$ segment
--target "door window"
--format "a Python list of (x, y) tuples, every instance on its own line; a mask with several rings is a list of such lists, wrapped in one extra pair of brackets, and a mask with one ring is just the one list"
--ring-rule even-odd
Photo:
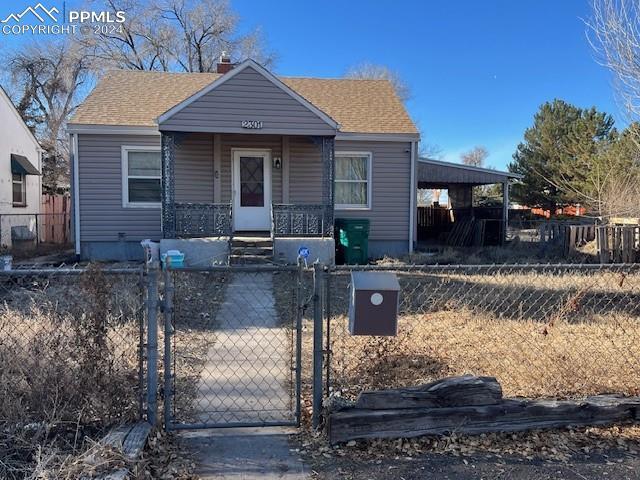
[(240, 207), (264, 207), (264, 157), (251, 157), (241, 156), (239, 160), (240, 180)]

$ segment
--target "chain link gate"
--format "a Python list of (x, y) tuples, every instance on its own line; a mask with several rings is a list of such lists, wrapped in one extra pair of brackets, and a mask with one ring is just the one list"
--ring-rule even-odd
[(164, 421), (167, 429), (184, 429), (226, 427), (298, 425), (300, 420), (302, 289), (302, 269), (295, 266), (243, 266), (169, 269), (164, 271)]

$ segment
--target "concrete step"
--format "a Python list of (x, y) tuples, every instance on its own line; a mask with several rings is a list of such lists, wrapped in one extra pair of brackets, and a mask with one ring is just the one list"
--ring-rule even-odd
[(231, 255), (245, 255), (268, 256), (273, 256), (273, 248), (265, 246), (264, 247), (248, 246), (233, 246), (231, 249)]
[(273, 242), (270, 238), (258, 237), (233, 237), (231, 243), (232, 248), (259, 247), (272, 248)]
[(232, 254), (230, 257), (230, 265), (240, 265), (247, 264), (251, 265), (256, 264), (268, 264), (272, 263), (272, 256), (256, 255), (236, 255)]

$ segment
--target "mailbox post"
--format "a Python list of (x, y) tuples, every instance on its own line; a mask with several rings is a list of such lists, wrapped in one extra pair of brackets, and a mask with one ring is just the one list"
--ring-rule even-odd
[(400, 287), (396, 275), (390, 272), (351, 272), (351, 285), (349, 315), (349, 330), (352, 335), (393, 336), (397, 335), (397, 321)]

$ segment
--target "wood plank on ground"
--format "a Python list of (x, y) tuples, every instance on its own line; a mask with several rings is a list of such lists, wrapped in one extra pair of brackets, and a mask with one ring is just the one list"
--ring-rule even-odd
[(467, 375), (465, 376), (451, 377), (419, 386), (394, 389), (361, 392), (355, 404), (355, 408), (370, 409), (427, 408), (431, 407), (489, 405), (500, 403), (502, 399), (502, 389), (495, 377), (480, 377)]
[[(112, 446), (123, 453), (129, 460), (135, 460), (141, 453), (144, 448), (148, 436), (152, 428), (150, 424), (146, 422), (137, 422), (139, 423), (125, 425), (114, 428), (102, 439), (101, 443)], [(101, 477), (101, 480), (123, 480), (128, 477), (129, 470), (120, 468)]]
[(419, 408), (378, 410), (352, 408), (329, 415), (329, 436), (331, 444), (355, 439), (372, 438), (402, 438), (426, 435), (440, 435), (454, 432), (462, 434), (476, 434), (492, 432), (511, 432), (535, 429), (613, 424), (634, 419), (640, 407), (640, 397), (624, 397), (601, 395), (586, 398), (581, 401), (526, 400), (506, 399), (497, 404), (487, 405), (432, 408)]

